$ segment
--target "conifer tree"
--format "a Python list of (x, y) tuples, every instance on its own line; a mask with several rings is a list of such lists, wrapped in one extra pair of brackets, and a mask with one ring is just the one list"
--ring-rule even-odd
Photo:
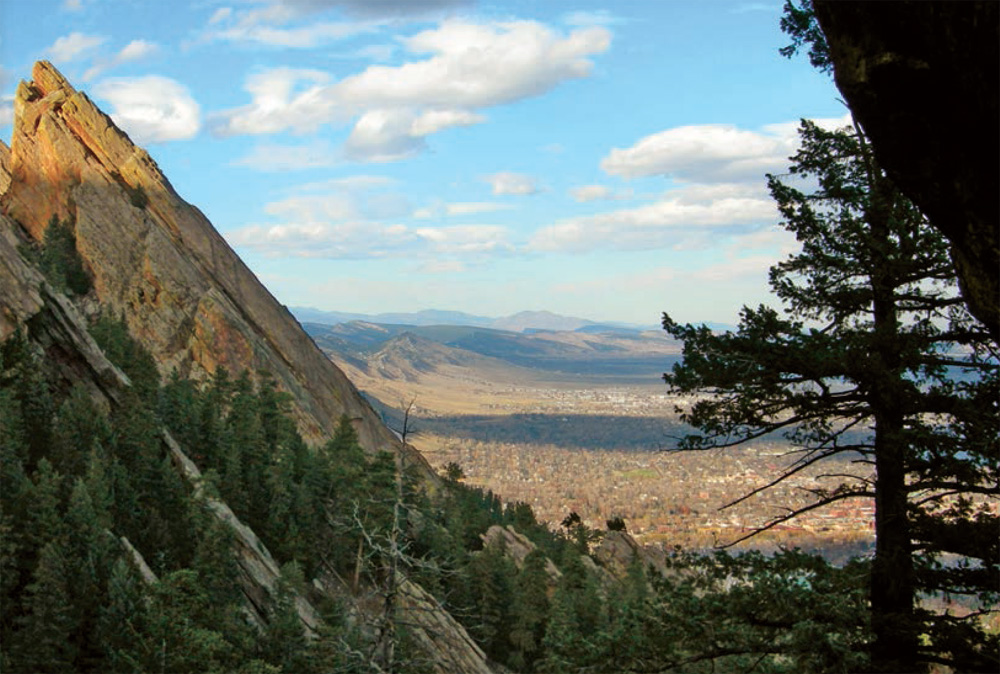
[[(997, 516), (988, 503), (998, 497), (998, 353), (985, 328), (969, 317), (955, 288), (954, 274), (943, 239), (881, 173), (859, 129), (828, 131), (806, 121), (801, 129), (802, 147), (794, 157), (790, 177), (769, 176), (769, 186), (787, 228), (797, 236), (803, 250), (771, 268), (770, 284), (786, 310), (743, 308), (738, 331), (716, 334), (704, 326), (680, 325), (664, 314), (664, 328), (684, 344), (684, 360), (664, 377), (674, 392), (701, 394), (682, 418), (700, 431), (683, 439), (681, 449), (733, 446), (778, 432), (798, 447), (798, 459), (772, 485), (835, 455), (851, 453), (861, 469), (828, 489), (816, 490), (816, 503), (767, 523), (765, 529), (807, 510), (851, 498), (875, 499), (876, 550), (871, 572), (872, 662), (876, 671), (916, 671), (935, 661), (973, 669), (997, 665), (995, 640), (976, 628), (973, 619), (962, 620), (962, 638), (954, 638), (954, 618), (932, 615), (915, 605), (920, 592), (959, 592), (991, 604), (998, 589)], [(946, 568), (941, 564), (944, 553), (966, 559), (966, 566)]]
[(535, 662), (541, 652), (550, 606), (548, 595), (550, 583), (550, 579), (547, 568), (548, 559), (537, 549), (528, 553), (516, 578), (516, 591), (511, 609), (512, 615), (509, 641), (513, 649), (509, 663), (514, 669), (532, 671)]

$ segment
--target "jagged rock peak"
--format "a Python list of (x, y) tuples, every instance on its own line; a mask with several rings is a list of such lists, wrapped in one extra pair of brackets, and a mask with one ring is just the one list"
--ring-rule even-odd
[(32, 80), (17, 87), (11, 148), (0, 148), (0, 211), (19, 223), (34, 239), (41, 239), (52, 215), (73, 224), (80, 256), (93, 279), (93, 304), (125, 317), (131, 332), (153, 355), (164, 375), (176, 369), (183, 376), (206, 378), (223, 366), (231, 372), (271, 373), (278, 387), (292, 394), (295, 414), (304, 437), (315, 440), (331, 435), (342, 413), (354, 420), (362, 444), (370, 450), (398, 448), (399, 443), (340, 371), (319, 350), (283, 305), (275, 300), (200, 211), (181, 198), (146, 151), (138, 147), (82, 92), (77, 90), (47, 61), (35, 63)]

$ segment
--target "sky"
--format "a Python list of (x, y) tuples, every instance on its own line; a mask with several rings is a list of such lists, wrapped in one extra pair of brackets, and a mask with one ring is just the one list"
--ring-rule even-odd
[(152, 155), (181, 196), (201, 209), (279, 301), (287, 305), (360, 313), (443, 309), (494, 317), (538, 309), (595, 320), (657, 325), (664, 311), (678, 321), (735, 323), (741, 306), (775, 302), (767, 288), (767, 268), (797, 249), (767, 194), (765, 174), (786, 172), (800, 119), (844, 120), (846, 110), (830, 77), (813, 70), (804, 56), (786, 60), (777, 50), (789, 42), (779, 29), (782, 2), (663, 0), (1, 0), (0, 5), (0, 137), (10, 142), (13, 92), (37, 59), (49, 59)]

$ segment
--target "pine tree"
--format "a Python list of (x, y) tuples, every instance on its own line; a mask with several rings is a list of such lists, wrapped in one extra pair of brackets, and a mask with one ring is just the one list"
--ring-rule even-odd
[[(831, 456), (849, 453), (870, 470), (847, 476), (833, 489), (817, 490), (813, 508), (851, 498), (875, 498), (876, 550), (871, 572), (872, 662), (876, 671), (917, 671), (929, 661), (948, 662), (973, 669), (997, 663), (993, 641), (967, 621), (963, 640), (947, 636), (953, 619), (933, 616), (915, 606), (919, 592), (962, 592), (989, 602), (996, 600), (998, 563), (997, 518), (987, 502), (1000, 494), (998, 487), (998, 353), (985, 328), (969, 317), (955, 288), (954, 274), (943, 239), (882, 174), (859, 130), (827, 131), (804, 121), (801, 148), (793, 158), (791, 178), (769, 177), (769, 187), (785, 223), (802, 244), (802, 252), (771, 268), (771, 289), (785, 303), (785, 313), (766, 307), (743, 310), (738, 331), (715, 335), (709, 328), (680, 325), (664, 314), (664, 328), (684, 344), (684, 361), (664, 377), (674, 392), (704, 394), (682, 418), (701, 432), (684, 438), (681, 449), (731, 446), (780, 432), (799, 448), (799, 458), (772, 485)], [(942, 568), (940, 558), (945, 552), (965, 558), (971, 566), (963, 571)], [(764, 525), (770, 527), (798, 514), (802, 509)], [(800, 191), (811, 179), (818, 186), (811, 192)]]
[(524, 558), (523, 565), (516, 578), (516, 590), (511, 609), (512, 614), (509, 640), (512, 647), (511, 657), (508, 662), (513, 669), (520, 671), (532, 671), (536, 659), (540, 655), (550, 608), (550, 602), (548, 597), (550, 578), (547, 569), (548, 559), (538, 550), (533, 550)]
[(98, 626), (97, 637), (106, 655), (108, 670), (114, 674), (128, 674), (144, 672), (143, 661), (152, 657), (142, 650), (148, 643), (144, 635), (146, 630), (148, 605), (143, 593), (142, 581), (135, 570), (122, 556), (113, 563), (108, 582), (108, 590), (101, 608)]
[(31, 583), (27, 587), (23, 604), (26, 612), (20, 619), (21, 629), (16, 633), (14, 647), (16, 665), (13, 669), (28, 672), (76, 672), (75, 660), (78, 650), (71, 637), (78, 628), (70, 589), (74, 580), (67, 559), (68, 553), (65, 538), (56, 536), (41, 547)]

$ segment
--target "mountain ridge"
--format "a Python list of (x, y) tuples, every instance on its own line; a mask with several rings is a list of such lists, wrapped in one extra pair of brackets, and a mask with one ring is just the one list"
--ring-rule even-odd
[(146, 151), (138, 147), (82, 92), (77, 91), (49, 62), (39, 61), (33, 68), (31, 81), (22, 81), (16, 90), (14, 129), (8, 153), (1, 148), (0, 209), (38, 242), (53, 218), (71, 224), (79, 253), (93, 280), (93, 310), (100, 306), (124, 317), (132, 334), (152, 353), (162, 374), (174, 372), (204, 381), (223, 367), (234, 373), (244, 369), (270, 372), (280, 388), (292, 394), (296, 419), (305, 438), (315, 441), (331, 435), (341, 414), (354, 419), (363, 445), (370, 450), (399, 447), (399, 443), (339, 369), (321, 353), (288, 310), (278, 303), (197, 208), (183, 201)]
[(413, 312), (388, 312), (373, 314), (354, 312), (327, 311), (309, 307), (293, 306), (288, 309), (302, 324), (313, 323), (323, 325), (336, 325), (358, 321), (377, 324), (426, 326), (447, 325), (489, 328), (519, 332), (525, 332), (537, 330), (560, 331), (621, 329), (639, 331), (659, 329), (657, 324), (644, 325), (615, 321), (599, 321), (564, 315), (545, 310), (533, 311), (525, 310), (503, 317), (489, 317), (452, 310), (426, 309)]

